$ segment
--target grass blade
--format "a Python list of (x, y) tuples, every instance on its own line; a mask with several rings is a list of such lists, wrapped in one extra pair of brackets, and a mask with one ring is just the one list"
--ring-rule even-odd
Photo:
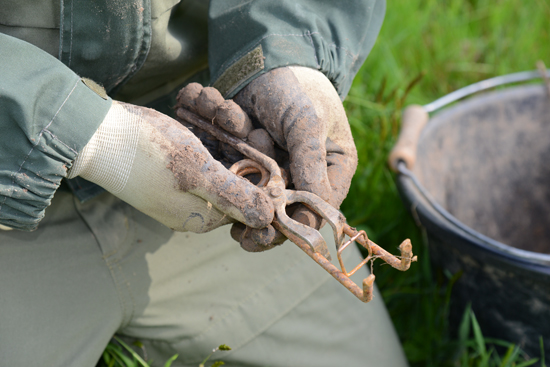
[(119, 338), (115, 336), (113, 338), (123, 347), (132, 355), (132, 357), (144, 367), (149, 367), (149, 364), (140, 356), (129, 346), (125, 343)]
[(111, 344), (107, 346), (106, 351), (110, 353), (110, 354), (113, 358), (117, 362), (122, 366), (129, 367), (137, 367), (136, 363), (131, 359), (127, 356), (124, 353), (121, 348), (117, 348)]
[[(514, 366), (517, 367), (525, 367), (530, 366), (538, 362), (539, 360), (538, 358), (534, 358), (516, 365)], [(543, 366), (545, 365), (541, 365), (541, 367)]]
[(471, 311), (471, 322), (475, 340), (477, 347), (478, 351), (482, 357), (483, 359), (487, 355), (487, 351), (486, 349), (485, 342), (481, 329), (473, 311)]
[(178, 356), (180, 355), (176, 354), (170, 358), (165, 364), (164, 367), (170, 367), (174, 361), (178, 358)]
[(513, 362), (515, 362), (515, 361), (518, 356), (520, 351), (519, 347), (512, 345), (510, 345), (507, 350), (500, 365), (502, 367), (510, 367)]
[(543, 338), (541, 335), (539, 338), (541, 353), (541, 367), (546, 367), (545, 360), (544, 347), (544, 343)]

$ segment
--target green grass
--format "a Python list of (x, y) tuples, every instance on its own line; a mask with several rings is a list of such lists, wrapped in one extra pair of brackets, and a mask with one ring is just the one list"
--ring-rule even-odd
[[(133, 348), (117, 337), (115, 335), (112, 340), (107, 346), (97, 366), (100, 367), (149, 367), (153, 364), (153, 360), (148, 360), (147, 356), (147, 352), (144, 347), (140, 342), (133, 343), (134, 348)], [(207, 362), (217, 351), (228, 351), (232, 349), (228, 346), (223, 344), (211, 350), (213, 351), (197, 366), (200, 367), (219, 367), (225, 364), (223, 361), (216, 361), (211, 364), (207, 364)], [(163, 363), (163, 367), (171, 367), (173, 362), (177, 360), (179, 354), (176, 354)], [(138, 353), (135, 349), (141, 350), (143, 357)]]
[[(451, 286), (459, 275), (432, 274), (423, 237), (399, 199), (393, 176), (386, 164), (387, 155), (397, 137), (401, 109), (408, 104), (425, 104), (459, 88), (490, 77), (526, 70), (533, 70), (537, 60), (542, 59), (550, 68), (550, 1), (540, 0), (388, 0), (386, 18), (376, 45), (357, 76), (345, 104), (359, 154), (359, 166), (348, 197), (342, 208), (351, 225), (367, 231), (371, 239), (395, 253), (397, 245), (405, 238), (411, 238), (419, 260), (409, 271), (402, 273), (385, 266), (375, 266), (378, 286), (386, 303), (404, 347), (405, 352), (412, 366), (511, 367), (526, 366), (536, 362), (511, 343), (484, 338), (473, 313), (467, 309), (457, 338), (450, 338), (447, 319)], [(105, 352), (119, 355), (123, 349), (119, 344), (112, 343)], [(113, 362), (113, 366), (143, 366), (131, 355), (127, 365)], [(544, 357), (542, 353), (539, 362), (544, 366)]]
[[(375, 267), (378, 286), (387, 305), (409, 360), (412, 366), (518, 366), (528, 358), (518, 349), (502, 341), (485, 340), (475, 325), (473, 315), (466, 310), (465, 316), (472, 326), (466, 335), (464, 331), (458, 339), (450, 338), (447, 317), (451, 285), (458, 275), (432, 274), (423, 236), (400, 201), (392, 174), (386, 165), (386, 158), (398, 134), (400, 114), (403, 107), (410, 104), (426, 104), (457, 89), (487, 78), (536, 68), (536, 61), (542, 59), (550, 68), (550, 3), (546, 0), (430, 0), (392, 0), (387, 2), (386, 18), (379, 37), (369, 57), (357, 76), (345, 104), (359, 154), (359, 166), (349, 195), (342, 208), (351, 224), (367, 231), (371, 239), (395, 253), (397, 245), (405, 238), (410, 238), (420, 261), (407, 272), (399, 273), (388, 267)], [(501, 357), (490, 347), (491, 342), (505, 351)]]

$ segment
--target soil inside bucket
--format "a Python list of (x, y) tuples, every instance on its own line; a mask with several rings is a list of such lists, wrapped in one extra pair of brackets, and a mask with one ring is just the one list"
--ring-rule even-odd
[(541, 86), (529, 86), (511, 91), (493, 93), (464, 102), (433, 117), (421, 135), (418, 150), (418, 160), (414, 171), (420, 181), (437, 202), (464, 224), (485, 235), (505, 244), (522, 249), (542, 253), (550, 253), (550, 98)]

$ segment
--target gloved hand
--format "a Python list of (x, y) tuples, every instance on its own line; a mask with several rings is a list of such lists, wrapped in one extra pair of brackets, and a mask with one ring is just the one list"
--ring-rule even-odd
[(69, 178), (80, 176), (101, 186), (124, 201), (176, 231), (206, 232), (228, 223), (238, 221), (254, 228), (261, 228), (271, 223), (273, 216), (273, 203), (262, 190), (230, 172), (211, 156), (198, 138), (178, 122), (163, 114), (151, 109), (115, 101), (101, 125), (75, 161), (69, 173)]
[[(250, 144), (269, 155), (275, 154), (271, 143), (256, 144), (257, 136), (263, 130), (253, 129), (235, 105), (241, 106), (251, 120), (253, 126), (265, 128), (277, 146), (288, 152), (292, 181), (295, 190), (311, 191), (338, 209), (348, 192), (351, 181), (357, 165), (357, 153), (343, 106), (333, 84), (320, 72), (306, 67), (286, 67), (273, 70), (255, 79), (236, 95), (233, 102), (224, 100), (213, 88), (203, 88), (196, 84), (188, 86), (180, 92), (182, 108), (187, 108), (204, 116), (236, 136), (247, 139)], [(241, 242), (242, 247), (250, 251), (260, 251), (271, 248), (276, 244), (281, 243), (281, 236), (265, 236), (269, 231), (264, 228), (262, 236), (254, 236), (254, 231), (249, 232), (250, 238), (242, 238), (242, 226), (236, 225), (232, 230), (233, 237)], [(291, 214), (294, 219), (318, 229), (321, 224), (321, 219), (303, 207), (299, 207)], [(198, 131), (199, 136), (204, 139), (208, 139), (204, 132)], [(217, 153), (223, 153), (223, 149), (218, 148)]]

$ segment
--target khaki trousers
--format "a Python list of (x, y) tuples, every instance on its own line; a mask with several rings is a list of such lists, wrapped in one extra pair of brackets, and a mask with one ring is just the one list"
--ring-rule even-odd
[[(221, 359), (229, 366), (389, 366), (396, 367), (408, 365), (378, 291), (370, 304), (363, 304), (334, 280), (295, 245), (288, 243), (265, 253), (246, 253), (230, 238), (228, 225), (207, 234), (175, 233), (107, 193), (81, 205), (69, 192), (58, 191), (38, 230), (34, 232), (0, 231), (0, 366), (95, 366), (110, 338), (116, 333), (128, 342), (141, 340), (153, 365), (161, 365), (174, 354), (180, 354), (173, 366), (197, 366), (219, 343), (233, 347), (231, 352), (218, 352), (212, 360)], [(351, 266), (359, 262), (359, 253), (352, 251), (347, 260)], [(365, 269), (354, 279), (359, 283), (368, 274)]]

